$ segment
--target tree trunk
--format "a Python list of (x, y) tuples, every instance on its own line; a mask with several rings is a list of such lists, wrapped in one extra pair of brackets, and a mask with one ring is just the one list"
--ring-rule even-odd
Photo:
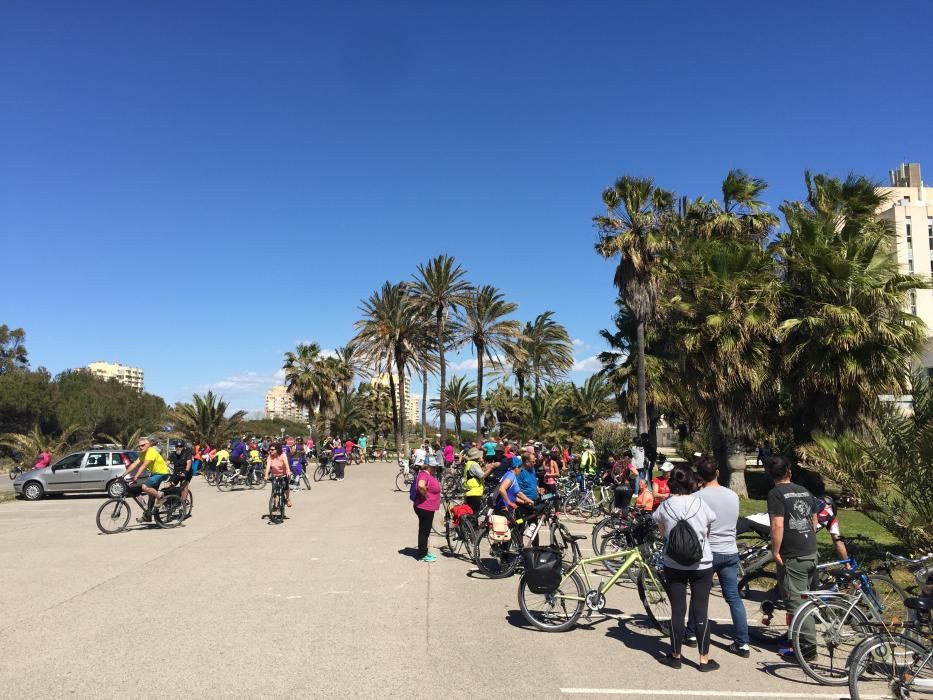
[(710, 422), (710, 434), (713, 457), (715, 458), (720, 472), (720, 483), (731, 488), (731, 477), (729, 457), (729, 442), (728, 437), (725, 432), (721, 414), (718, 408), (715, 405), (710, 408), (709, 414)]
[(445, 326), (445, 315), (442, 309), (438, 307), (437, 314), (438, 346), (439, 352), (439, 379), (440, 383), (439, 394), (439, 413), (440, 435), (441, 445), (446, 444), (447, 435), (446, 420), (446, 368), (444, 336), (446, 331)]
[(390, 369), (389, 373), (390, 395), (392, 411), (392, 417), (396, 451), (399, 453), (399, 458), (407, 458), (407, 455), (403, 456), (401, 453), (401, 437), (399, 429), (398, 399), (395, 381)]
[[(407, 431), (406, 400), (399, 400), (399, 420), (401, 436), (400, 454), (404, 454), (407, 460), (409, 453), (409, 447)], [(405, 361), (399, 353), (396, 353), (396, 364), (399, 380), (399, 386), (402, 394), (401, 399), (407, 398), (404, 394)]]
[(457, 436), (457, 444), (459, 445), (460, 442), (462, 442), (461, 413), (454, 413), (455, 429)]
[(523, 373), (520, 372), (515, 374), (517, 383), (520, 401), (524, 399), (525, 379)]
[(422, 442), (426, 441), (427, 437), (426, 417), (427, 413), (427, 407), (426, 409), (428, 391), (427, 386), (428, 373), (425, 369), (422, 373), (422, 399), (421, 412), (422, 434)]
[(737, 495), (743, 498), (748, 498), (748, 493), (747, 486), (745, 477), (746, 471), (745, 452), (741, 450), (733, 448), (730, 452), (728, 460), (730, 473), (729, 482), (729, 488), (733, 490)]
[(477, 389), (476, 412), (476, 430), (478, 437), (481, 433), (482, 429), (483, 410), (482, 405), (483, 398), (482, 394), (483, 382), (483, 353), (484, 349), (481, 344), (477, 344), (476, 349), (478, 362), (477, 371)]
[(637, 426), (638, 435), (647, 432), (648, 423), (647, 418), (647, 394), (646, 379), (645, 356), (645, 334), (644, 321), (638, 320), (636, 327), (637, 374), (637, 397), (638, 403)]

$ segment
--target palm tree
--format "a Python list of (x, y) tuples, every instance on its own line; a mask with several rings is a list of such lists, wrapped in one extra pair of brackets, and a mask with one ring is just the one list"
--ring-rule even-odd
[[(29, 460), (34, 460), (41, 452), (48, 450), (56, 460), (67, 452), (89, 444), (84, 427), (76, 424), (68, 427), (59, 435), (46, 434), (36, 425), (27, 433), (7, 433), (0, 435), (0, 447), (5, 447), (20, 455), (20, 459), (25, 463)], [(29, 466), (34, 462), (28, 462)]]
[(340, 394), (331, 423), (334, 430), (337, 435), (345, 436), (356, 435), (364, 429), (366, 417), (364, 411), (364, 405), (360, 395), (357, 391), (351, 390), (345, 393)]
[(835, 435), (858, 428), (875, 397), (881, 394), (909, 393), (908, 366), (924, 344), (926, 333), (922, 320), (904, 310), (911, 290), (929, 288), (931, 280), (900, 273), (895, 255), (894, 235), (885, 222), (875, 219), (874, 212), (886, 200), (882, 192), (867, 178), (852, 176), (844, 180), (806, 173), (807, 202), (790, 202), (781, 207), (789, 229), (773, 244), (772, 251), (781, 261), (783, 279), (781, 305), (781, 387), (790, 400), (787, 413), (796, 444), (806, 444), (815, 429)]
[[(414, 303), (407, 283), (396, 283), (386, 282), (380, 291), (374, 293), (360, 306), (364, 317), (355, 323), (357, 333), (353, 342), (358, 343), (362, 354), (372, 366), (389, 371), (393, 405), (397, 407), (396, 442), (401, 455), (408, 455), (407, 420), (404, 402), (398, 402), (394, 377), (403, 385), (413, 366), (427, 366), (431, 363), (425, 352), (428, 320), (421, 306)], [(395, 377), (391, 374), (394, 365)]]
[(636, 322), (636, 366), (638, 401), (637, 423), (639, 434), (648, 430), (645, 358), (645, 325), (654, 319), (659, 289), (658, 275), (654, 265), (668, 248), (667, 221), (673, 210), (673, 195), (668, 191), (655, 187), (651, 179), (625, 176), (603, 192), (602, 198), (607, 210), (607, 215), (593, 217), (600, 236), (595, 250), (605, 258), (619, 257), (614, 280), (620, 296), (631, 311)]
[(541, 383), (556, 381), (565, 377), (574, 364), (573, 347), (568, 333), (565, 327), (552, 319), (553, 311), (546, 311), (537, 316), (533, 322), (526, 324), (523, 335), (531, 376), (534, 382), (535, 396), (539, 392)]
[(321, 347), (316, 343), (300, 343), (294, 352), (290, 351), (285, 353), (283, 368), (285, 372), (285, 386), (297, 405), (305, 409), (310, 413), (315, 402), (313, 387), (316, 367), (321, 358)]
[(573, 425), (578, 433), (585, 437), (592, 437), (593, 429), (598, 422), (610, 417), (616, 413), (616, 407), (613, 397), (613, 388), (609, 382), (598, 373), (589, 377), (582, 386), (572, 385), (570, 390), (566, 397), (566, 405), (570, 410), (567, 422)]
[(174, 411), (174, 419), (175, 429), (190, 442), (198, 441), (216, 445), (221, 444), (236, 434), (246, 414), (242, 409), (226, 417), (229, 404), (221, 397), (215, 396), (211, 390), (203, 397), (197, 394), (192, 395), (193, 404), (179, 404)]
[(322, 422), (322, 428), (325, 436), (331, 435), (331, 419), (339, 409), (340, 399), (348, 393), (353, 376), (352, 370), (346, 365), (339, 356), (321, 358), (314, 364), (308, 396)]
[(339, 362), (339, 367), (336, 372), (339, 383), (339, 391), (342, 395), (346, 395), (351, 389), (354, 378), (359, 374), (363, 373), (365, 363), (362, 357), (358, 344), (351, 342), (344, 346), (337, 348), (335, 352), (336, 358)]
[[(466, 272), (450, 256), (441, 255), (430, 260), (426, 265), (418, 265), (418, 273), (412, 291), (415, 296), (434, 316), (439, 362), (440, 381), (438, 410), (442, 445), (447, 438), (446, 417), (446, 370), (445, 347), (448, 342), (448, 316), (462, 308), (469, 298), (472, 286), (465, 278)], [(421, 408), (424, 414), (424, 401)]]
[(493, 368), (500, 365), (499, 354), (509, 343), (514, 343), (521, 335), (521, 327), (518, 321), (503, 318), (518, 309), (517, 304), (505, 301), (501, 292), (490, 284), (472, 291), (464, 307), (464, 319), (459, 331), (460, 340), (471, 343), (477, 359), (477, 381), (476, 424), (478, 434), (483, 430), (483, 395), (484, 359), (488, 359)]
[[(472, 382), (468, 381), (462, 376), (455, 375), (449, 379), (445, 392), (446, 407), (454, 417), (455, 427), (458, 443), (462, 438), (462, 416), (469, 412), (470, 408), (476, 404), (476, 385)], [(440, 399), (436, 399), (431, 402), (432, 411), (440, 412)]]

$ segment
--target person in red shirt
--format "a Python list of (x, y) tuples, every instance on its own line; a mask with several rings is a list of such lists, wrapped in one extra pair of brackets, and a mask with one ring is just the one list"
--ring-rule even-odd
[(661, 467), (661, 473), (657, 476), (652, 478), (652, 486), (654, 493), (654, 498), (652, 510), (656, 510), (664, 500), (670, 497), (669, 476), (673, 469), (673, 464), (668, 461), (664, 461)]

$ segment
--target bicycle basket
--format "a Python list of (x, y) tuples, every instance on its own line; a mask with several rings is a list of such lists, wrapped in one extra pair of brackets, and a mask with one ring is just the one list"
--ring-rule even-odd
[(521, 554), (525, 573), (524, 578), (526, 585), (532, 593), (541, 594), (553, 592), (559, 587), (561, 580), (562, 557), (558, 550), (546, 547), (532, 547), (523, 549)]

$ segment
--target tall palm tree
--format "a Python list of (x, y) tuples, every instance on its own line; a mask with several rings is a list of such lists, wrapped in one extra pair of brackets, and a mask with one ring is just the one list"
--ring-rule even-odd
[(363, 401), (359, 393), (355, 389), (339, 395), (334, 414), (331, 422), (333, 429), (337, 435), (346, 436), (357, 435), (364, 429), (366, 418)]
[(358, 344), (351, 342), (346, 345), (337, 348), (335, 352), (336, 358), (339, 362), (339, 367), (337, 373), (339, 381), (339, 390), (342, 395), (346, 395), (350, 391), (355, 377), (363, 372), (365, 364)]
[[(458, 442), (462, 439), (462, 416), (470, 411), (471, 407), (475, 406), (476, 400), (476, 385), (472, 382), (466, 380), (463, 376), (455, 375), (450, 378), (445, 391), (446, 399), (446, 407), (454, 417), (455, 429)], [(440, 412), (440, 398), (431, 401), (431, 410)]]
[(648, 430), (645, 358), (645, 325), (654, 319), (659, 289), (658, 275), (654, 265), (668, 248), (668, 220), (673, 210), (673, 193), (656, 187), (651, 179), (623, 176), (611, 187), (603, 191), (602, 199), (608, 213), (593, 218), (599, 233), (596, 251), (605, 258), (619, 258), (614, 278), (615, 284), (636, 322), (636, 349), (638, 406), (637, 421), (639, 434)]
[(553, 311), (546, 311), (537, 316), (533, 322), (526, 324), (523, 334), (529, 365), (529, 369), (534, 382), (535, 395), (537, 395), (542, 382), (551, 382), (565, 378), (574, 363), (572, 342), (565, 327), (552, 319)]
[(493, 368), (500, 365), (499, 353), (510, 343), (514, 343), (521, 335), (521, 326), (518, 321), (503, 318), (518, 309), (517, 304), (505, 300), (501, 292), (490, 284), (474, 289), (464, 307), (464, 318), (459, 332), (460, 340), (471, 343), (477, 359), (477, 386), (476, 419), (477, 433), (481, 432), (483, 425), (483, 396), (484, 360), (488, 359)]
[(616, 413), (616, 407), (613, 397), (613, 387), (603, 376), (596, 374), (591, 376), (580, 386), (573, 384), (566, 397), (566, 405), (570, 409), (567, 422), (572, 424), (578, 433), (586, 437), (592, 437), (593, 430), (597, 422), (610, 417)]
[(781, 329), (782, 391), (789, 396), (789, 426), (798, 445), (807, 444), (814, 429), (835, 435), (859, 428), (868, 407), (877, 395), (909, 393), (908, 366), (924, 344), (926, 334), (923, 322), (905, 310), (911, 289), (929, 288), (931, 280), (900, 273), (895, 255), (894, 234), (885, 222), (875, 219), (874, 212), (886, 200), (882, 192), (867, 178), (852, 176), (843, 181), (826, 176), (806, 174), (808, 197), (805, 202), (790, 202), (781, 207), (789, 229), (771, 246), (782, 267)]
[(310, 413), (315, 402), (314, 391), (315, 369), (322, 356), (320, 346), (316, 343), (300, 343), (294, 351), (285, 352), (283, 367), (285, 374), (285, 387), (297, 405), (305, 409)]
[(221, 444), (236, 434), (246, 414), (245, 410), (237, 411), (228, 416), (226, 414), (229, 404), (220, 397), (215, 395), (210, 390), (203, 396), (194, 393), (192, 404), (182, 403), (175, 407), (174, 414), (174, 429), (190, 442), (199, 441), (215, 445)]
[(386, 282), (380, 291), (375, 292), (360, 305), (364, 317), (355, 323), (357, 334), (352, 342), (358, 343), (362, 354), (373, 367), (389, 370), (393, 404), (397, 406), (396, 441), (400, 454), (407, 455), (408, 448), (406, 408), (403, 402), (398, 402), (392, 368), (402, 387), (413, 366), (429, 362), (424, 352), (428, 324), (429, 320), (420, 305), (414, 303), (407, 283), (396, 283)]
[(331, 420), (339, 409), (341, 397), (345, 396), (349, 391), (353, 376), (353, 372), (338, 355), (337, 357), (322, 357), (315, 363), (312, 373), (310, 389), (308, 396), (318, 416), (321, 420), (324, 435), (328, 437), (331, 433)]
[(412, 292), (421, 304), (428, 308), (434, 317), (438, 352), (440, 379), (438, 412), (442, 445), (447, 437), (446, 418), (446, 368), (445, 347), (448, 343), (448, 316), (462, 308), (469, 298), (472, 286), (465, 278), (466, 273), (450, 256), (441, 255), (432, 259), (425, 265), (419, 265)]

